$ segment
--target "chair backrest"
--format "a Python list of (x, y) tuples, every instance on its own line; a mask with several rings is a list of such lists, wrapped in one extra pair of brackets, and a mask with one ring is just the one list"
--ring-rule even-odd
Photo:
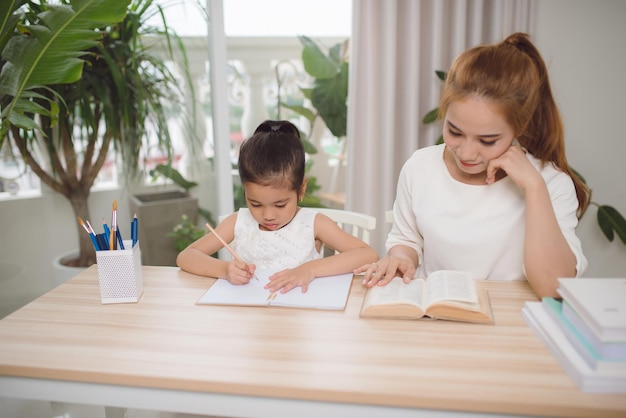
[(327, 216), (338, 224), (340, 227), (368, 244), (370, 243), (370, 232), (376, 228), (376, 218), (370, 215), (346, 210), (325, 208), (315, 208), (314, 210)]
[[(376, 218), (370, 215), (357, 212), (343, 210), (339, 209), (323, 208), (310, 208), (327, 216), (338, 224), (340, 228), (341, 228), (370, 245), (370, 232), (376, 229)], [(225, 217), (229, 216), (229, 214), (219, 216), (219, 222), (222, 222)]]
[(393, 216), (393, 210), (391, 209), (385, 211), (385, 222), (392, 225), (394, 217)]

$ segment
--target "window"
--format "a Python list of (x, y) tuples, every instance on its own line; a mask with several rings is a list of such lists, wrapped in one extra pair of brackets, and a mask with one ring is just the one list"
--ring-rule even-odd
[[(318, 0), (314, 1), (294, 0), (223, 0), (225, 33), (227, 37), (250, 39), (257, 37), (291, 39), (297, 43), (296, 35), (306, 35), (312, 37), (330, 37), (349, 38), (351, 30), (351, 0)], [(186, 46), (191, 62), (195, 56), (205, 56), (206, 42), (202, 39), (207, 35), (206, 16), (197, 9), (205, 7), (205, 0), (156, 0), (163, 5), (169, 26), (187, 41), (192, 41), (195, 46)], [(10, 193), (39, 192), (40, 180), (24, 164), (18, 151), (6, 140), (0, 152), (0, 198)], [(204, 126), (200, 128), (201, 135), (206, 131), (207, 143), (204, 148), (207, 157), (212, 156), (211, 135), (211, 115), (208, 91), (207, 63), (200, 59), (191, 70), (192, 81), (198, 83), (195, 87), (196, 99), (200, 101), (200, 114), (204, 114)], [(276, 79), (272, 79), (272, 69), (279, 58), (268, 56), (268, 65), (264, 96), (269, 116), (274, 116), (277, 100), (275, 90)], [(236, 148), (241, 139), (240, 123), (244, 108), (231, 97), (231, 136), (233, 147), (233, 159), (236, 159)], [(112, 155), (96, 181), (99, 187), (115, 185), (118, 181), (114, 159)], [(245, 62), (249, 57), (241, 56), (232, 61), (230, 79), (234, 83), (232, 91), (236, 93), (242, 82), (250, 81), (245, 71), (236, 75), (237, 63)], [(183, 143), (186, 134), (181, 123), (174, 117), (170, 124), (174, 143)], [(277, 49), (268, 51), (268, 55), (273, 53), (282, 54), (278, 42)], [(178, 153), (176, 161), (184, 160), (185, 156)], [(324, 147), (334, 147), (333, 143), (325, 142)], [(186, 147), (178, 145), (183, 155)], [(151, 24), (156, 24), (160, 21), (155, 17)], [(201, 39), (194, 43), (192, 38)]]

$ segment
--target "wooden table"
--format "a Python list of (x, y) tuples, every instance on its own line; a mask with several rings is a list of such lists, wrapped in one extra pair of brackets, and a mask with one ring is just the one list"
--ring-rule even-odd
[(496, 326), (437, 321), (365, 320), (358, 317), (365, 290), (355, 278), (345, 311), (321, 311), (284, 308), (199, 306), (194, 303), (214, 281), (167, 267), (143, 267), (144, 293), (139, 303), (101, 305), (95, 265), (84, 272), (0, 321), (0, 396), (231, 416), (312, 417), (357, 416), (364, 417), (433, 416), (435, 409), (453, 414), (484, 413), (578, 417), (626, 416), (626, 395), (581, 393), (521, 318), (520, 310), (525, 300), (536, 300), (525, 282), (489, 282), (489, 286)]

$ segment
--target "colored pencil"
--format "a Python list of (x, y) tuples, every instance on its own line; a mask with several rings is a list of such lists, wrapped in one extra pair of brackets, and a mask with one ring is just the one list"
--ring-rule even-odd
[[(206, 223), (207, 228), (209, 229), (222, 244), (229, 252), (234, 258), (238, 260), (243, 261), (239, 256), (229, 245), (215, 230), (209, 223)], [(254, 278), (258, 281), (258, 279), (255, 274)]]

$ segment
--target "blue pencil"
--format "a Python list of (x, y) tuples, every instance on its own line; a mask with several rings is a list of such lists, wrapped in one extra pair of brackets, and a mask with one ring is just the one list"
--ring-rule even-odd
[(105, 220), (103, 218), (102, 222), (105, 236), (105, 240), (107, 248), (110, 248), (110, 244), (109, 240), (110, 232), (108, 225), (107, 225)]
[(134, 247), (138, 240), (138, 219), (136, 214), (135, 213), (133, 219), (131, 222), (131, 232), (132, 246)]
[(118, 243), (118, 247), (120, 250), (124, 250), (125, 249), (121, 235), (121, 234), (118, 228), (115, 232), (116, 232), (116, 236)]

